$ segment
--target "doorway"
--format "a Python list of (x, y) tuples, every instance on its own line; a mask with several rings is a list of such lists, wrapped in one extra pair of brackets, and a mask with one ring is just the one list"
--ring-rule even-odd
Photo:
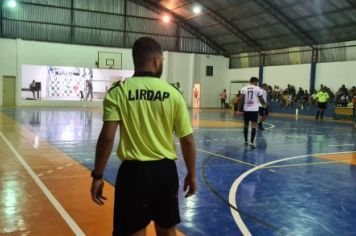
[(16, 77), (12, 76), (4, 76), (3, 79), (3, 89), (2, 94), (3, 102), (3, 106), (14, 106), (16, 105), (15, 100)]

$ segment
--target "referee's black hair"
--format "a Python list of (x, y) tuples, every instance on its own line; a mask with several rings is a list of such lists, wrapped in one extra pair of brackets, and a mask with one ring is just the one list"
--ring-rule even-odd
[(257, 77), (251, 77), (250, 79), (250, 83), (257, 83), (259, 81)]
[(146, 66), (148, 62), (152, 59), (152, 57), (162, 53), (162, 49), (160, 44), (155, 40), (153, 38), (147, 37), (142, 37), (137, 40), (134, 43), (132, 51), (133, 60), (135, 68), (136, 69), (142, 68), (142, 67)]

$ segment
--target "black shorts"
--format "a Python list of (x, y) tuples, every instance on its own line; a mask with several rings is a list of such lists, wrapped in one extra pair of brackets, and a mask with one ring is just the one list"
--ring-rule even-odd
[(226, 99), (225, 101), (225, 99), (221, 99), (221, 104), (225, 104)]
[(327, 107), (327, 102), (323, 102), (322, 104), (322, 102), (318, 102), (318, 108), (321, 109), (326, 109)]
[(158, 161), (123, 161), (119, 169), (116, 181), (115, 192), (114, 221), (113, 236), (129, 235), (146, 227), (152, 220), (163, 228), (171, 228), (180, 222), (178, 199), (178, 191), (179, 183), (176, 165), (174, 160), (163, 159)]
[(244, 111), (244, 121), (247, 122), (251, 121), (252, 122), (257, 122), (258, 120), (258, 113), (259, 113), (258, 111), (254, 112), (250, 111)]

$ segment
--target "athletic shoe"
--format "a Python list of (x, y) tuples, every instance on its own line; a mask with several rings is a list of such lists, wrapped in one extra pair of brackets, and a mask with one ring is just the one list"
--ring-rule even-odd
[(254, 143), (253, 145), (252, 141), (250, 144), (249, 142), (250, 147), (254, 149), (256, 147)]
[(247, 146), (249, 144), (248, 140), (247, 142), (246, 140), (244, 144)]
[(262, 125), (258, 127), (258, 130), (265, 130), (265, 129)]

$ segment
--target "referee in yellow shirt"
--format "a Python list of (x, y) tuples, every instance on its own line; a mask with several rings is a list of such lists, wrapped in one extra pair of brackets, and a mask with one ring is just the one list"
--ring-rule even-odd
[(326, 93), (325, 88), (323, 88), (316, 94), (315, 98), (317, 102), (318, 108), (317, 114), (316, 115), (316, 119), (319, 119), (319, 115), (320, 115), (320, 119), (323, 119), (324, 112), (327, 107), (327, 104), (329, 100), (329, 96), (327, 92)]
[(109, 90), (104, 101), (103, 126), (97, 142), (96, 151), (95, 167), (92, 173), (93, 180), (91, 190), (91, 195), (94, 202), (100, 205), (104, 204), (103, 187), (103, 175), (105, 167), (113, 146), (116, 131), (118, 126), (120, 130), (120, 140), (117, 153), (122, 162), (119, 169), (116, 181), (115, 190), (114, 222), (113, 235), (145, 235), (147, 225), (153, 220), (158, 235), (175, 235), (175, 227), (180, 221), (178, 201), (178, 176), (175, 161), (177, 157), (175, 148), (174, 133), (179, 139), (187, 170), (187, 174), (184, 183), (184, 190), (187, 191), (186, 197), (193, 195), (196, 190), (195, 163), (195, 147), (189, 115), (182, 95), (178, 90), (167, 83), (159, 79), (163, 69), (163, 54), (160, 44), (151, 38), (144, 37), (137, 40), (134, 44), (132, 52), (135, 69), (133, 77), (118, 83)]

